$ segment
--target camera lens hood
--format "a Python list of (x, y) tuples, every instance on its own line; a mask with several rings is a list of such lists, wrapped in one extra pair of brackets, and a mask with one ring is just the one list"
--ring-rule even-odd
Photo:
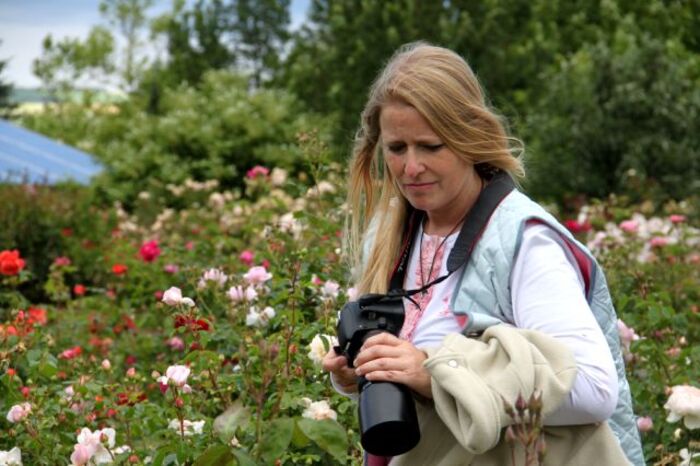
[(370, 382), (366, 381), (361, 390), (359, 404), (359, 418), (361, 430), (361, 444), (366, 451), (376, 456), (396, 456), (411, 450), (420, 441), (420, 434), (414, 401), (409, 389), (403, 385), (387, 382)]

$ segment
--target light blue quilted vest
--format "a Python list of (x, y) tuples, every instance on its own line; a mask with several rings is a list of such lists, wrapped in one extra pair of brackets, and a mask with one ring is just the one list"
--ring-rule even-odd
[(571, 246), (580, 250), (578, 256), (587, 262), (590, 269), (587, 299), (597, 321), (605, 335), (615, 361), (619, 383), (619, 393), (617, 406), (609, 422), (629, 460), (636, 466), (644, 466), (644, 462), (640, 439), (633, 410), (630, 389), (626, 376), (617, 328), (617, 318), (602, 270), (587, 249), (580, 243), (551, 215), (540, 206), (515, 189), (506, 197), (495, 211), (474, 250), (469, 264), (456, 273), (461, 273), (459, 289), (452, 297), (451, 309), (457, 314), (468, 315), (466, 334), (479, 332), (492, 325), (514, 322), (509, 280), (513, 263), (519, 251), (524, 226), (528, 220), (535, 220), (546, 224), (558, 232)]

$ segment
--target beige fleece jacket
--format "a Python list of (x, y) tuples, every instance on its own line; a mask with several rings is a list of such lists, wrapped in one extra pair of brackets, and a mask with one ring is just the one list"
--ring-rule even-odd
[[(512, 422), (503, 407), (502, 397), (513, 404), (520, 392), (527, 398), (536, 388), (542, 392), (543, 416), (553, 412), (568, 394), (573, 384), (577, 371), (572, 354), (566, 347), (551, 337), (539, 332), (501, 325), (488, 328), (478, 340), (457, 334), (448, 335), (440, 348), (427, 350), (429, 357), (423, 364), (431, 374), (433, 399), (416, 403), (422, 439), (415, 448), (403, 455), (393, 458), (391, 466), (457, 466), (461, 465), (488, 466), (508, 466), (512, 464), (510, 447), (503, 438), (503, 430)], [(546, 454), (543, 464), (555, 466), (576, 465), (616, 466), (629, 464), (616, 438), (606, 422), (592, 425), (545, 427)], [(519, 445), (516, 449), (516, 466), (525, 465), (523, 448)]]

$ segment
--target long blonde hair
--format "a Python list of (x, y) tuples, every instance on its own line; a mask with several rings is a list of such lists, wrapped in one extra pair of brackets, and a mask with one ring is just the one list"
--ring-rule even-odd
[[(371, 87), (367, 103), (361, 115), (361, 126), (356, 135), (350, 167), (350, 180), (348, 192), (349, 217), (346, 223), (346, 247), (353, 265), (355, 285), (359, 293), (386, 293), (391, 272), (400, 252), (404, 227), (410, 207), (408, 202), (399, 191), (383, 159), (380, 148), (380, 113), (383, 105), (390, 101), (400, 101), (414, 107), (429, 123), (433, 130), (454, 153), (473, 164), (477, 169), (487, 167), (507, 171), (516, 181), (524, 176), (524, 170), (519, 157), (523, 150), (522, 142), (507, 134), (504, 122), (487, 104), (477, 78), (467, 63), (458, 55), (450, 50), (420, 42), (403, 45), (397, 50)], [(368, 253), (363, 254), (363, 240), (370, 226), (374, 231), (374, 242)]]

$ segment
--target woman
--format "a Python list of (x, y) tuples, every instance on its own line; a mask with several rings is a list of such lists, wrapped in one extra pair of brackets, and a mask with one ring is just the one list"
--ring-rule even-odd
[[(615, 327), (616, 318), (603, 275), (593, 257), (555, 219), (517, 190), (508, 193), (489, 217), (471, 251), (471, 260), (456, 270), (448, 270), (448, 259), (464, 223), (473, 221), (468, 215), (486, 187), (495, 180), (522, 178), (524, 171), (518, 156), (520, 142), (508, 136), (499, 117), (487, 106), (477, 79), (462, 57), (446, 49), (415, 42), (399, 49), (372, 86), (351, 162), (349, 248), (353, 255), (359, 293), (384, 293), (393, 288), (424, 289), (405, 302), (405, 321), (399, 338), (384, 332), (366, 340), (351, 369), (345, 358), (330, 351), (323, 363), (340, 393), (355, 393), (357, 377), (406, 384), (416, 395), (422, 439), (415, 449), (389, 460), (391, 464), (510, 464), (510, 451), (501, 434), (510, 421), (499, 398), (514, 401), (519, 391), (542, 391), (547, 454), (544, 464), (626, 464), (644, 464)], [(614, 429), (622, 448), (617, 444), (608, 423)]]

